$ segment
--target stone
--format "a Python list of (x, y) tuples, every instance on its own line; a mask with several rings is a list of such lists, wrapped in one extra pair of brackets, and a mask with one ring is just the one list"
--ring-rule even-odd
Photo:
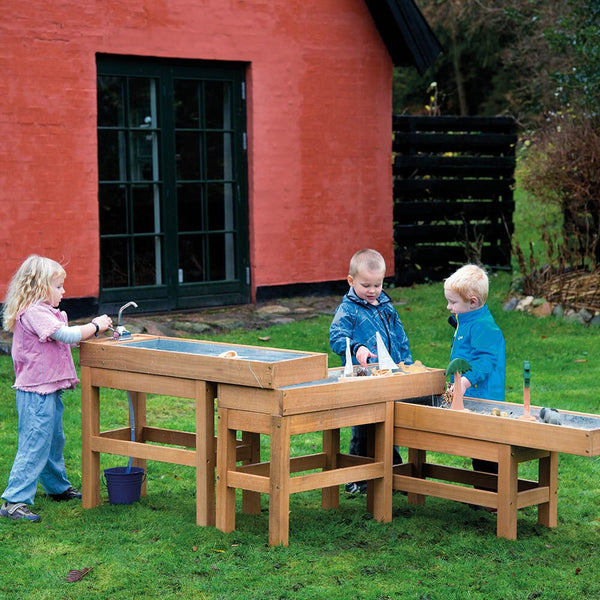
[(570, 322), (577, 322), (581, 324), (585, 324), (586, 322), (582, 316), (578, 313), (571, 309), (564, 314), (564, 317), (565, 321)]
[(515, 309), (519, 300), (516, 296), (513, 296), (507, 301), (503, 304), (503, 309), (506, 311), (511, 311)]
[(198, 334), (211, 330), (211, 326), (204, 322), (174, 321), (172, 323), (172, 327), (177, 330), (187, 331)]
[(558, 317), (563, 317), (564, 313), (564, 308), (559, 304), (558, 304), (554, 306), (552, 313), (553, 316)]
[(261, 315), (278, 314), (288, 314), (292, 311), (290, 308), (280, 305), (266, 305), (256, 309), (257, 314)]
[(552, 315), (552, 306), (545, 300), (544, 303), (534, 307), (531, 311), (532, 314), (538, 317), (546, 317)]
[(519, 301), (516, 306), (515, 309), (521, 311), (523, 311), (527, 309), (532, 303), (535, 297), (531, 296), (527, 296)]
[(600, 326), (600, 313), (596, 313), (592, 318), (589, 323), (589, 324), (591, 327), (595, 327)]

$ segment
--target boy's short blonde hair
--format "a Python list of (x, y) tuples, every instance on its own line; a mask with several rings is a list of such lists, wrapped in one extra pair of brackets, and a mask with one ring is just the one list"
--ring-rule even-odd
[(386, 264), (384, 258), (378, 251), (371, 249), (363, 249), (356, 252), (351, 259), (349, 269), (349, 276), (354, 277), (362, 270), (368, 270), (374, 272), (381, 272), (385, 274), (386, 268)]
[(9, 284), (3, 308), (3, 330), (13, 332), (15, 321), (20, 312), (37, 302), (49, 300), (53, 279), (57, 277), (66, 277), (65, 268), (59, 263), (49, 258), (36, 255), (29, 255), (24, 261), (14, 275)]
[(489, 291), (489, 280), (486, 271), (482, 268), (473, 264), (467, 264), (455, 271), (451, 276), (444, 280), (444, 288), (452, 291), (458, 294), (464, 301), (468, 301), (471, 297), (476, 297), (481, 305), (485, 304), (487, 300)]

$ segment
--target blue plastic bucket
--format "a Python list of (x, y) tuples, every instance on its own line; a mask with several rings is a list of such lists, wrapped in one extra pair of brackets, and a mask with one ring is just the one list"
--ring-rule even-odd
[(108, 492), (109, 500), (110, 504), (130, 504), (139, 500), (141, 492), (141, 487), (145, 476), (145, 472), (143, 468), (133, 467), (117, 467), (105, 469), (104, 474)]

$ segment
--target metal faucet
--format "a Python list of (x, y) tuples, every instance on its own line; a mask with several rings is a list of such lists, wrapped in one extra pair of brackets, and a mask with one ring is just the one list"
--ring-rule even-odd
[(138, 308), (138, 306), (135, 302), (131, 301), (121, 307), (118, 312), (118, 324), (114, 332), (114, 337), (122, 337), (131, 336), (131, 334), (122, 324), (122, 314), (124, 310), (131, 306)]

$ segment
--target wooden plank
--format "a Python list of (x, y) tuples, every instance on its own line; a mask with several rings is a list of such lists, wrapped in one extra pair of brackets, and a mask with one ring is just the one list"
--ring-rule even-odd
[(213, 526), (215, 522), (215, 490), (216, 446), (214, 442), (214, 422), (215, 418), (214, 409), (214, 403), (217, 391), (216, 384), (203, 381), (196, 381), (195, 402), (196, 424), (196, 432), (194, 437), (196, 477), (196, 523), (200, 526)]
[(310, 473), (303, 475), (296, 476), (290, 479), (289, 486), (290, 493), (297, 493), (315, 489), (326, 488), (359, 480), (382, 479), (384, 475), (384, 466), (383, 462), (371, 462), (370, 464), (359, 467), (353, 467), (345, 469), (339, 469), (317, 473)]
[(99, 436), (91, 436), (90, 441), (91, 448), (95, 452), (114, 454), (125, 456), (131, 456), (148, 460), (154, 460), (162, 462), (166, 462), (188, 466), (196, 467), (196, 455), (195, 451), (161, 446), (157, 446), (141, 443), (104, 438)]
[(440, 176), (460, 178), (466, 177), (473, 178), (490, 177), (496, 179), (507, 177), (512, 179), (516, 163), (516, 156), (451, 156), (399, 154), (394, 157), (393, 168), (393, 176), (403, 178), (422, 178), (426, 176), (440, 177)]
[[(254, 412), (239, 410), (232, 410), (229, 414), (229, 428), (236, 431), (250, 432), (262, 434), (270, 434), (271, 430), (271, 416), (268, 414), (263, 414)], [(223, 408), (220, 403), (220, 397), (218, 403), (219, 408)]]
[(479, 437), (463, 437), (441, 433), (434, 433), (430, 431), (419, 429), (411, 429), (399, 426), (396, 424), (394, 428), (394, 445), (427, 450), (460, 456), (475, 458), (497, 462), (499, 449), (497, 443), (489, 442)]
[(425, 116), (393, 115), (393, 129), (401, 131), (483, 131), (516, 132), (516, 122), (514, 118), (510, 117), (454, 116), (449, 115), (445, 116)]
[(409, 151), (413, 152), (468, 152), (484, 154), (514, 154), (517, 136), (511, 133), (459, 133), (453, 132), (447, 133), (395, 132), (392, 147), (394, 152), (400, 153)]
[(141, 441), (183, 446), (190, 448), (196, 448), (196, 435), (195, 433), (176, 430), (145, 426), (141, 431), (142, 437)]
[(252, 387), (244, 387), (222, 383), (218, 385), (218, 396), (219, 406), (226, 408), (230, 408), (241, 409), (247, 411), (268, 414), (279, 414), (281, 411), (281, 393), (276, 390), (259, 389)]
[(469, 217), (470, 220), (488, 219), (490, 214), (502, 214), (510, 216), (514, 209), (514, 203), (511, 194), (509, 201), (498, 198), (490, 199), (486, 201), (428, 200), (402, 200), (394, 202), (394, 219), (403, 223), (424, 221), (428, 223), (449, 217), (455, 219), (460, 215)]
[(269, 484), (269, 546), (280, 545), (289, 546), (289, 496), (291, 491), (290, 478), (290, 419), (279, 416), (273, 416), (271, 431), (271, 466)]
[(479, 223), (475, 225), (466, 225), (462, 223), (438, 225), (396, 225), (394, 229), (395, 238), (401, 242), (403, 246), (408, 246), (423, 243), (430, 243), (431, 239), (440, 242), (456, 242), (457, 239), (471, 240), (475, 240), (482, 236), (486, 239), (495, 235), (498, 229), (498, 224), (494, 223)]
[(228, 472), (228, 483), (232, 488), (241, 489), (258, 493), (263, 493), (268, 494), (270, 489), (269, 484), (269, 476), (264, 476), (246, 472), (242, 472), (238, 470), (232, 470)]
[(229, 483), (229, 475), (235, 470), (236, 460), (236, 442), (235, 431), (229, 428), (228, 418), (230, 413), (228, 409), (219, 408), (217, 423), (217, 472), (216, 495), (216, 527), (223, 532), (232, 532), (235, 528), (235, 488)]
[(340, 380), (335, 378), (343, 372), (343, 369), (330, 369), (330, 380), (323, 382), (310, 382), (305, 384), (281, 388), (282, 398), (281, 402), (282, 414), (288, 415), (335, 409), (340, 407), (361, 406), (371, 403), (377, 403), (421, 396), (442, 394), (445, 387), (445, 370), (432, 368), (424, 372), (394, 375), (389, 377), (359, 377), (349, 380)]
[[(260, 347), (225, 344), (198, 340), (183, 340), (179, 338), (158, 337), (135, 334), (130, 341), (116, 342), (109, 339), (101, 339), (83, 342), (80, 346), (80, 361), (82, 365), (114, 370), (174, 377), (188, 379), (230, 383), (263, 388), (271, 388), (325, 377), (327, 372), (327, 354)], [(185, 344), (200, 348), (206, 346), (221, 348), (237, 348), (239, 354), (256, 355), (257, 359), (228, 358), (185, 351), (171, 351), (133, 346), (135, 342), (162, 344), (167, 347), (167, 343), (175, 347), (179, 343), (183, 349)], [(258, 360), (266, 351), (282, 358), (271, 362)]]
[(194, 398), (195, 388), (195, 382), (191, 380), (170, 377), (110, 370), (99, 368), (91, 368), (91, 385), (106, 388), (141, 392), (164, 395), (183, 398)]
[(396, 178), (393, 183), (394, 198), (410, 197), (429, 198), (478, 198), (483, 199), (494, 198), (498, 195), (511, 193), (514, 182), (514, 178), (497, 179), (400, 179)]
[(291, 435), (296, 435), (311, 432), (328, 430), (370, 423), (381, 422), (385, 420), (386, 412), (386, 404), (382, 402), (381, 403), (346, 407), (333, 410), (329, 409), (313, 412), (296, 414), (290, 417), (290, 431)]
[[(394, 421), (396, 427), (426, 432), (438, 432), (460, 437), (487, 440), (500, 443), (583, 456), (597, 456), (600, 452), (600, 429), (588, 430), (508, 418), (503, 419), (486, 414), (450, 410), (401, 402), (396, 402)], [(511, 410), (511, 405), (520, 408), (517, 404), (506, 402), (506, 410)], [(588, 417), (593, 415), (564, 411)], [(477, 400), (483, 404), (490, 403), (485, 400)], [(532, 407), (532, 411), (540, 408)]]
[(81, 393), (82, 405), (81, 409), (82, 429), (82, 475), (81, 479), (82, 485), (82, 508), (92, 508), (100, 505), (100, 455), (93, 450), (91, 442), (92, 437), (99, 436), (100, 428), (99, 405), (99, 389), (91, 386), (91, 370), (87, 367), (81, 367)]

